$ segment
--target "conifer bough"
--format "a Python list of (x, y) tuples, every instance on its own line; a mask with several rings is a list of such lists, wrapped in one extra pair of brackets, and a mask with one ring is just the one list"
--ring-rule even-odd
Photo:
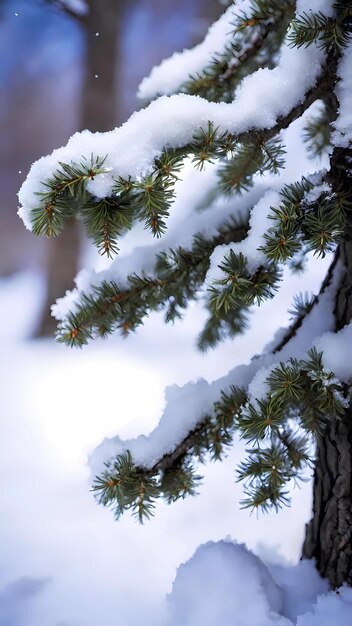
[[(167, 323), (181, 316), (191, 300), (202, 298), (209, 315), (197, 342), (203, 351), (246, 330), (252, 309), (274, 297), (281, 284), (283, 270), (301, 271), (312, 254), (319, 258), (330, 255), (330, 268), (316, 296), (296, 296), (290, 328), (282, 329), (270, 346), (246, 366), (238, 366), (219, 381), (190, 383), (170, 394), (159, 426), (149, 436), (123, 442), (117, 437), (103, 442), (90, 459), (96, 476), (93, 489), (100, 503), (112, 507), (117, 518), (128, 509), (141, 521), (153, 514), (158, 497), (170, 502), (197, 493), (199, 463), (223, 458), (236, 433), (247, 443), (247, 455), (237, 470), (237, 478), (244, 483), (243, 507), (266, 510), (288, 504), (291, 482), (301, 478), (307, 465), (315, 468), (313, 518), (308, 526), (302, 555), (315, 558), (319, 572), (334, 586), (352, 582), (352, 417), (351, 413), (352, 281), (352, 112), (352, 2), (314, 0), (308, 4), (302, 0), (239, 0), (213, 25), (202, 44), (162, 62), (140, 86), (139, 95), (151, 104), (131, 117), (123, 126), (108, 133), (76, 133), (67, 145), (35, 163), (19, 193), (20, 215), (28, 228), (38, 235), (58, 236), (73, 215), (81, 220), (101, 254), (117, 257), (105, 273), (83, 272), (76, 279), (77, 287), (52, 307), (58, 322), (58, 340), (79, 348), (96, 336), (134, 331), (151, 311), (164, 311)], [(297, 153), (296, 179), (285, 173), (285, 162), (292, 149), (284, 131), (297, 121), (313, 164), (306, 168), (302, 144)], [(119, 257), (119, 240), (140, 221), (155, 243)]]

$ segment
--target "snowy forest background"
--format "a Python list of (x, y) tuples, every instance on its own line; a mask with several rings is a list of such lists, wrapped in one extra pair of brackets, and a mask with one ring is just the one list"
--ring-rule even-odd
[[(166, 327), (161, 316), (152, 314), (141, 332), (125, 341), (118, 337), (86, 347), (84, 351), (72, 351), (50, 339), (34, 339), (45, 298), (46, 243), (26, 231), (17, 216), (16, 194), (33, 160), (65, 142), (79, 124), (80, 100), (85, 53), (80, 26), (42, 0), (0, 1), (0, 121), (1, 125), (0, 296), (0, 373), (1, 377), (0, 466), (0, 626), (131, 626), (169, 623), (167, 599), (179, 565), (191, 558), (199, 544), (228, 538), (244, 543), (271, 566), (272, 573), (291, 589), (300, 585), (301, 605), (291, 609), (292, 618), (309, 610), (317, 594), (327, 589), (312, 573), (284, 567), (297, 562), (311, 507), (311, 482), (302, 483), (292, 494), (292, 508), (257, 518), (238, 508), (243, 489), (234, 483), (234, 469), (244, 451), (239, 441), (225, 462), (207, 466), (200, 495), (169, 506), (159, 503), (154, 521), (141, 526), (127, 516), (117, 524), (109, 511), (97, 506), (89, 490), (89, 473), (85, 458), (106, 437), (118, 432), (124, 439), (152, 431), (162, 411), (165, 386), (203, 377), (210, 381), (226, 373), (230, 367), (247, 361), (270, 340), (274, 331), (289, 320), (286, 310), (295, 292), (307, 289), (315, 292), (330, 260), (312, 266), (307, 277), (288, 277), (274, 307), (265, 303), (253, 319), (251, 331), (243, 337), (222, 343), (214, 353), (199, 354), (194, 339), (204, 314), (197, 305), (191, 306), (183, 322)], [(201, 39), (209, 23), (222, 11), (218, 3), (205, 1), (137, 0), (121, 4), (122, 35), (119, 41), (116, 124), (125, 120), (137, 105), (134, 94), (142, 77), (162, 58)], [(79, 263), (92, 266), (99, 260), (86, 244)], [(286, 139), (293, 147), (299, 134), (297, 127), (288, 131)], [(205, 589), (196, 574), (193, 583), (201, 596)], [(242, 592), (250, 603), (251, 590), (245, 585)], [(220, 576), (214, 561), (213, 580)], [(287, 169), (295, 170), (294, 156)], [(306, 171), (315, 171), (311, 162)], [(325, 626), (320, 615), (319, 626)]]

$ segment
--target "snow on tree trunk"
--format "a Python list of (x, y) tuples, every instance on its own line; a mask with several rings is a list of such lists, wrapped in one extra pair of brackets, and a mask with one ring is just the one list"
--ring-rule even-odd
[[(343, 417), (330, 419), (323, 436), (318, 440), (314, 479), (313, 504), (313, 517), (306, 527), (306, 534), (302, 554), (303, 558), (315, 558), (317, 567), (321, 575), (329, 580), (333, 588), (345, 583), (352, 585), (352, 410), (350, 405)], [(337, 295), (335, 313), (337, 331), (352, 320), (352, 224), (350, 223), (341, 245), (340, 254), (345, 267)], [(331, 159), (331, 182), (335, 188), (342, 189), (351, 196), (351, 174), (349, 166), (352, 152), (346, 149), (336, 148)]]

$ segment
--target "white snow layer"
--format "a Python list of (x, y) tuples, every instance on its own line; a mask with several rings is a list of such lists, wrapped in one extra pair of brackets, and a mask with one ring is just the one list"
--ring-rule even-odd
[(212, 60), (215, 54), (223, 51), (228, 43), (232, 42), (234, 28), (233, 23), (236, 18), (240, 17), (242, 11), (248, 11), (251, 6), (251, 0), (241, 0), (235, 4), (232, 4), (217, 21), (212, 24), (205, 38), (202, 42), (191, 49), (186, 49), (181, 52), (175, 52), (170, 58), (163, 60), (161, 64), (153, 68), (149, 76), (145, 77), (139, 86), (138, 95), (141, 99), (151, 99), (158, 95), (169, 95), (176, 92), (190, 75), (195, 75), (203, 70)]
[[(312, 170), (312, 163), (308, 163), (301, 152), (302, 146), (297, 147), (291, 136), (300, 134), (305, 118), (310, 115), (310, 108), (306, 115), (289, 126), (281, 135), (282, 142), (287, 148), (287, 157), (286, 166), (278, 176), (256, 176), (254, 186), (241, 195), (223, 196), (212, 202), (212, 195), (218, 184), (217, 164), (207, 164), (204, 171), (195, 171), (190, 158), (186, 161), (182, 176), (175, 186), (176, 197), (168, 218), (166, 234), (160, 239), (145, 236), (142, 226), (138, 225), (119, 240), (120, 250), (118, 257), (111, 263), (108, 269), (101, 272), (82, 270), (75, 279), (76, 287), (73, 291), (69, 291), (52, 306), (52, 314), (58, 321), (64, 321), (70, 312), (74, 313), (84, 291), (87, 296), (104, 280), (117, 282), (121, 289), (128, 289), (127, 276), (136, 273), (154, 277), (155, 257), (158, 253), (181, 246), (188, 250), (191, 246), (194, 235), (198, 233), (208, 238), (216, 236), (218, 226), (231, 217), (247, 221), (250, 212), (249, 231), (248, 236), (240, 243), (229, 246), (217, 246), (211, 258), (211, 265), (206, 280), (206, 284), (219, 277), (223, 277), (217, 266), (223, 260), (223, 256), (230, 248), (247, 256), (250, 270), (254, 270), (264, 258), (258, 247), (264, 243), (263, 234), (270, 224), (269, 219), (270, 209), (277, 206), (280, 192), (285, 184), (295, 182), (302, 175)], [(318, 196), (323, 190), (321, 174), (311, 174), (307, 177), (318, 188)], [(295, 154), (295, 165), (292, 169), (292, 154)]]
[(291, 622), (280, 615), (283, 607), (283, 595), (263, 562), (243, 545), (227, 541), (209, 542), (199, 547), (191, 559), (179, 567), (169, 600), (171, 617), (170, 626), (221, 626), (288, 626)]
[(227, 131), (237, 134), (256, 128), (261, 129), (274, 127), (280, 116), (287, 115), (295, 106), (302, 102), (306, 93), (317, 81), (326, 55), (315, 45), (305, 48), (294, 48), (283, 44), (278, 65), (273, 69), (260, 69), (243, 80), (236, 92), (235, 100), (231, 103), (213, 103), (196, 96), (181, 94), (168, 97), (164, 96), (151, 103), (147, 108), (134, 113), (124, 125), (106, 133), (92, 133), (87, 130), (73, 135), (66, 145), (34, 163), (19, 192), (20, 209), (19, 214), (27, 228), (31, 229), (30, 212), (39, 205), (37, 193), (45, 189), (43, 182), (51, 177), (59, 167), (59, 162), (80, 162), (83, 154), (89, 158), (91, 154), (107, 158), (104, 165), (107, 171), (88, 183), (88, 189), (95, 196), (101, 198), (111, 194), (116, 176), (139, 178), (151, 168), (155, 158), (159, 156), (164, 148), (176, 148), (189, 143), (195, 130), (206, 127), (210, 119), (221, 132)]
[[(202, 379), (195, 382), (190, 382), (181, 387), (174, 385), (167, 388), (165, 393), (166, 405), (158, 426), (147, 436), (142, 435), (134, 439), (123, 441), (117, 436), (109, 439), (105, 438), (89, 457), (89, 464), (93, 475), (100, 474), (104, 469), (104, 464), (127, 450), (131, 452), (134, 461), (138, 466), (151, 467), (165, 455), (171, 452), (205, 416), (213, 414), (213, 403), (219, 399), (221, 390), (225, 391), (232, 385), (248, 388), (252, 380), (251, 394), (255, 399), (263, 396), (263, 376), (258, 376), (257, 385), (253, 382), (256, 374), (262, 368), (268, 368), (268, 375), (273, 365), (291, 357), (298, 358), (304, 357), (307, 351), (320, 336), (332, 330), (334, 326), (333, 316), (335, 284), (328, 288), (303, 322), (296, 335), (276, 354), (268, 353), (255, 358), (247, 365), (241, 365), (234, 368), (225, 376), (210, 383)], [(336, 281), (340, 272), (336, 272)]]
[(248, 398), (251, 404), (256, 405), (256, 401), (263, 399), (268, 395), (269, 389), (269, 385), (267, 379), (270, 375), (275, 366), (275, 364), (271, 366), (259, 368), (251, 381), (248, 386)]
[(323, 335), (314, 342), (316, 349), (323, 352), (323, 365), (326, 370), (334, 372), (338, 379), (346, 383), (350, 381), (352, 373), (352, 361), (351, 357), (352, 351), (352, 323), (350, 323), (336, 333), (328, 332)]
[(217, 246), (211, 256), (210, 261), (210, 266), (206, 278), (206, 283), (211, 284), (214, 280), (225, 278), (219, 266), (225, 257), (231, 250), (236, 254), (242, 253), (247, 259), (247, 266), (250, 272), (254, 272), (261, 264), (266, 262), (266, 255), (257, 248), (265, 244), (264, 235), (272, 225), (272, 220), (270, 220), (271, 209), (279, 206), (281, 202), (280, 193), (269, 189), (265, 194), (252, 209), (249, 224), (250, 228), (246, 238), (237, 243), (225, 244)]
[[(161, 64), (153, 68), (149, 76), (144, 78), (139, 87), (138, 96), (142, 99), (151, 99), (158, 95), (169, 95), (176, 92), (189, 76), (194, 76), (201, 72), (213, 59), (215, 55), (223, 52), (227, 44), (234, 41), (235, 22), (243, 13), (250, 14), (252, 6), (251, 0), (239, 0), (230, 5), (223, 15), (210, 28), (203, 42), (190, 49), (186, 49), (181, 52), (175, 52), (170, 58), (163, 60)], [(315, 0), (310, 3), (309, 9), (316, 13), (320, 11), (326, 15), (331, 15), (331, 0)], [(307, 11), (306, 0), (300, 0), (297, 4), (297, 14)]]
[(169, 599), (169, 616), (167, 626), (245, 626), (352, 626), (352, 588), (342, 587), (337, 595), (335, 591), (329, 591), (327, 582), (319, 578), (312, 561), (301, 561), (297, 566), (267, 566), (244, 545), (227, 540), (202, 544), (190, 559), (179, 567)]
[(344, 147), (348, 147), (352, 141), (352, 40), (344, 51), (338, 70), (339, 80), (336, 90), (336, 94), (339, 101), (339, 110), (337, 119), (332, 125), (336, 128), (332, 138), (335, 146)]
[[(211, 193), (217, 183), (215, 166), (209, 166), (206, 172), (196, 172), (189, 162), (183, 172), (183, 180), (178, 182), (176, 186), (176, 197), (168, 222), (168, 229), (162, 239), (150, 238), (147, 245), (134, 247), (133, 251), (128, 254), (124, 254), (124, 249), (128, 243), (129, 235), (121, 240), (121, 252), (108, 269), (100, 272), (82, 270), (75, 279), (76, 289), (69, 291), (51, 307), (53, 316), (57, 319), (63, 321), (70, 312), (74, 312), (79, 301), (82, 291), (87, 295), (92, 293), (94, 286), (100, 285), (104, 280), (117, 282), (120, 289), (128, 289), (130, 285), (127, 279), (128, 275), (144, 273), (151, 277), (155, 274), (156, 255), (161, 252), (176, 248), (180, 246), (186, 249), (190, 249), (194, 235), (199, 233), (207, 238), (215, 236), (218, 228), (229, 216), (240, 219), (249, 213), (250, 209), (267, 190), (265, 186), (258, 182), (245, 196), (227, 197), (222, 196), (202, 209), (202, 203)], [(250, 249), (257, 258), (259, 253)], [(219, 246), (220, 254), (223, 246)], [(199, 210), (194, 209), (200, 204)], [(130, 238), (134, 237), (133, 231)]]
[(338, 596), (333, 590), (327, 595), (318, 597), (312, 612), (306, 614), (298, 617), (296, 626), (351, 626), (352, 620), (352, 588), (344, 587), (340, 589)]

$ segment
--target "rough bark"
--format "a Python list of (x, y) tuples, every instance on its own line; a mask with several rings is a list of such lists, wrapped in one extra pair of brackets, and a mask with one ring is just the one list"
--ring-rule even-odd
[[(345, 583), (352, 586), (352, 406), (350, 406), (342, 418), (330, 418), (323, 436), (318, 440), (314, 475), (313, 508), (313, 517), (306, 527), (306, 534), (302, 552), (303, 558), (315, 558), (318, 572), (328, 580), (333, 588), (338, 587)], [(352, 224), (348, 223), (340, 249), (340, 256), (345, 266), (337, 294), (335, 310), (336, 330), (339, 330), (352, 319)], [(331, 161), (330, 181), (336, 189), (343, 190), (352, 196), (352, 182), (349, 168), (350, 150), (335, 149)]]

